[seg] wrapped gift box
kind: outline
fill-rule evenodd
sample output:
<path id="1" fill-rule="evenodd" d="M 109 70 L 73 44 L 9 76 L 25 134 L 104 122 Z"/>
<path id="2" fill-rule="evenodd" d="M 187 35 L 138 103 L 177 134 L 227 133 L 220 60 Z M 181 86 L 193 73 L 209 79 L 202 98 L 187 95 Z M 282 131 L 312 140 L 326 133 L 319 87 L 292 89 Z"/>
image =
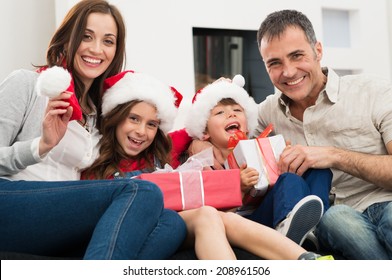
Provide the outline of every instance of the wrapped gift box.
<path id="1" fill-rule="evenodd" d="M 240 187 L 240 177 L 239 170 L 217 170 L 209 171 L 204 171 L 163 172 L 151 173 L 144 173 L 138 176 L 138 178 L 150 181 L 156 184 L 162 190 L 164 198 L 164 207 L 177 211 L 198 208 L 204 205 L 212 206 L 218 209 L 227 209 L 237 207 L 242 205 L 242 197 Z"/>
<path id="2" fill-rule="evenodd" d="M 269 137 L 261 137 L 256 139 L 242 140 L 239 141 L 234 148 L 232 153 L 225 162 L 226 169 L 236 169 L 245 163 L 250 167 L 255 168 L 260 174 L 258 185 L 255 185 L 255 190 L 251 192 L 251 196 L 262 196 L 267 192 L 268 188 L 274 185 L 279 175 L 277 163 L 279 159 L 279 157 L 286 145 L 282 134 Z"/>

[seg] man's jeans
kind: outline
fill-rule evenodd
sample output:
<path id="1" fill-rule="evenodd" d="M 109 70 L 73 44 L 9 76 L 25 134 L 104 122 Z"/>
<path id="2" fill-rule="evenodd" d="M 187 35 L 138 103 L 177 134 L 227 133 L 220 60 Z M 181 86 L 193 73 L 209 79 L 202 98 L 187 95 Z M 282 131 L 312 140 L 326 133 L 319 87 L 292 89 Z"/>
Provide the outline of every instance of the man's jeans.
<path id="1" fill-rule="evenodd" d="M 320 243 L 324 248 L 321 249 L 340 254 L 344 257 L 351 260 L 358 259 L 367 259 L 371 260 L 382 259 L 392 259 L 392 202 L 383 202 L 381 203 L 376 203 L 370 206 L 362 213 L 361 213 L 346 205 L 336 205 L 331 207 L 323 216 L 317 228 L 316 233 Z"/>
<path id="2" fill-rule="evenodd" d="M 10 181 L 0 178 L 0 250 L 50 256 L 57 256 L 66 255 L 68 251 L 82 250 L 85 259 L 164 259 L 170 257 L 182 243 L 186 234 L 185 224 L 179 215 L 174 211 L 163 209 L 163 198 L 160 189 L 153 183 L 136 179 L 50 182 L 18 181 Z"/>

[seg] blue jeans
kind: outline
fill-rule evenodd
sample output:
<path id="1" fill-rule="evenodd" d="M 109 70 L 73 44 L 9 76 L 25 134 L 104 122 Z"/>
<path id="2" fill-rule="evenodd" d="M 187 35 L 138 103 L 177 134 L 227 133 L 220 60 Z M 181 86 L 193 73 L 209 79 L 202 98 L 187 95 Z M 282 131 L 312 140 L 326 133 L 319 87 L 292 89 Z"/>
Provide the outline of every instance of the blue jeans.
<path id="1" fill-rule="evenodd" d="M 330 169 L 309 169 L 302 177 L 293 173 L 285 173 L 279 176 L 277 181 L 271 190 L 268 191 L 263 200 L 255 211 L 250 215 L 247 218 L 270 227 L 275 228 L 279 222 L 281 222 L 300 200 L 306 196 L 311 195 L 317 195 L 323 202 L 325 211 L 329 206 L 329 194 L 332 178 L 332 173 Z"/>
<path id="2" fill-rule="evenodd" d="M 164 259 L 170 257 L 182 243 L 186 235 L 186 226 L 180 216 L 174 211 L 163 209 L 163 200 L 162 193 L 156 185 L 147 181 L 137 180 L 104 180 L 53 182 L 11 181 L 0 179 L 0 250 L 50 256 L 66 256 L 79 250 L 84 259 Z"/>
<path id="3" fill-rule="evenodd" d="M 337 253 L 348 259 L 366 259 L 370 260 L 383 259 L 392 259 L 392 202 L 383 202 L 381 203 L 376 203 L 370 206 L 362 213 L 361 213 L 346 205 L 337 205 L 333 206 L 325 213 L 316 229 L 316 234 L 323 249 Z"/>

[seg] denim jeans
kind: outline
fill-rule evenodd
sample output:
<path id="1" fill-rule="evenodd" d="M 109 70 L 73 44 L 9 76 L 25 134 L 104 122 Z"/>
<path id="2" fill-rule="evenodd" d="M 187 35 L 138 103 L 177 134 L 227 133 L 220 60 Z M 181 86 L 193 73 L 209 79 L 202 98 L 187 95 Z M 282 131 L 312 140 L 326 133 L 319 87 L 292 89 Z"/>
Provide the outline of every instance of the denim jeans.
<path id="1" fill-rule="evenodd" d="M 286 218 L 287 215 L 301 199 L 308 195 L 317 195 L 323 202 L 325 211 L 329 206 L 329 194 L 332 178 L 332 173 L 330 169 L 309 169 L 302 177 L 292 173 L 285 173 L 279 176 L 277 181 L 271 190 L 268 191 L 263 200 L 255 211 L 250 215 L 247 218 L 270 227 L 275 228 L 279 222 Z"/>
<path id="2" fill-rule="evenodd" d="M 11 181 L 0 179 L 0 250 L 50 256 L 69 256 L 69 252 L 82 251 L 85 259 L 164 259 L 170 257 L 182 243 L 186 234 L 185 224 L 179 215 L 174 211 L 163 209 L 163 199 L 162 194 L 158 187 L 152 183 L 136 179 L 53 182 Z"/>
<path id="3" fill-rule="evenodd" d="M 381 203 L 376 203 L 370 206 L 362 213 L 361 213 L 346 205 L 336 205 L 331 207 L 322 218 L 316 230 L 316 234 L 323 249 L 337 253 L 348 259 L 365 259 L 369 260 L 386 259 L 392 259 L 392 202 L 383 202 Z"/>

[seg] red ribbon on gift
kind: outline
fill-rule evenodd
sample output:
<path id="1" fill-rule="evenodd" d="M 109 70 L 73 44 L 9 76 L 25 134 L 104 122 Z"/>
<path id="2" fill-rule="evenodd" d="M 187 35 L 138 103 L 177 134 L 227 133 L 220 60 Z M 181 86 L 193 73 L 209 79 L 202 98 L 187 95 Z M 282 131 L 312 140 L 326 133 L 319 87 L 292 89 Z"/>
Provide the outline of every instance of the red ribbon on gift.
<path id="1" fill-rule="evenodd" d="M 268 178 L 267 178 L 269 183 L 269 187 L 272 187 L 276 181 L 279 176 L 277 163 L 275 160 L 275 155 L 270 142 L 268 138 L 259 138 L 256 140 L 260 151 L 263 156 L 262 158 L 265 164 L 267 170 L 266 174 Z M 269 159 L 273 159 L 274 160 L 269 160 Z"/>
<path id="2" fill-rule="evenodd" d="M 268 139 L 266 139 L 273 129 L 273 125 L 269 124 L 263 132 L 257 137 L 256 141 L 261 152 L 263 156 L 263 159 L 266 159 L 275 158 L 275 156 L 271 145 Z M 269 187 L 272 187 L 276 181 L 279 176 L 278 171 L 277 173 L 278 168 L 277 164 L 275 160 L 272 161 L 264 160 L 267 169 L 267 173 L 268 177 Z"/>
<path id="3" fill-rule="evenodd" d="M 228 141 L 228 149 L 234 149 L 236 145 L 237 145 L 240 140 L 246 140 L 247 138 L 246 134 L 243 132 L 239 130 L 235 132 L 234 135 L 230 136 L 229 140 Z"/>
<path id="4" fill-rule="evenodd" d="M 188 209 L 198 208 L 205 205 L 204 196 L 204 188 L 202 175 L 200 171 L 198 172 L 179 172 L 180 186 L 181 189 L 182 203 L 183 210 Z"/>
<path id="5" fill-rule="evenodd" d="M 146 173 L 140 174 L 137 178 L 155 183 L 162 191 L 164 199 L 164 207 L 170 209 L 177 211 L 198 208 L 204 205 L 212 206 L 218 209 L 229 209 L 240 206 L 242 201 L 240 186 L 240 171 L 238 170 L 214 170 L 196 171 L 168 172 Z"/>
<path id="6" fill-rule="evenodd" d="M 245 133 L 239 130 L 240 131 L 236 131 L 234 135 L 230 136 L 229 140 L 228 141 L 228 149 L 233 150 L 240 140 L 247 140 L 247 137 Z M 230 153 L 227 158 L 227 160 L 228 164 L 231 169 L 240 169 L 240 168 L 237 163 L 233 154 L 234 153 Z"/>
<path id="7" fill-rule="evenodd" d="M 248 139 L 245 133 L 241 131 L 237 131 L 234 135 L 229 137 L 228 144 L 228 149 L 233 150 L 240 140 L 246 140 Z M 227 160 L 228 164 L 231 169 L 240 169 L 240 168 L 237 163 L 233 154 L 234 153 L 230 153 L 227 158 Z M 266 138 L 271 133 L 273 129 L 273 125 L 269 124 L 264 130 L 257 138 Z"/>
<path id="8" fill-rule="evenodd" d="M 273 124 L 269 124 L 264 130 L 257 138 L 263 138 L 268 137 L 268 135 L 272 132 L 273 128 Z"/>

